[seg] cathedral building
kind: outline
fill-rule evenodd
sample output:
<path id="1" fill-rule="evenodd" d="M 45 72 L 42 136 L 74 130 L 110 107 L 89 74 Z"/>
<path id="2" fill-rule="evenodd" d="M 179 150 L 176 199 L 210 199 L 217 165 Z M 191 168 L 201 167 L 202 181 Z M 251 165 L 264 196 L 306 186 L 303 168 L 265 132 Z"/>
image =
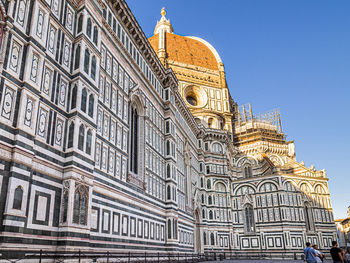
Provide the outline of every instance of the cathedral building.
<path id="1" fill-rule="evenodd" d="M 294 257 L 294 253 L 300 253 L 306 241 L 318 244 L 321 249 L 329 249 L 336 235 L 326 173 L 297 161 L 293 141 L 287 141 L 282 129 L 280 114 L 277 110 L 262 114 L 254 114 L 250 104 L 239 106 L 233 99 L 226 82 L 224 64 L 214 47 L 201 38 L 176 35 L 163 9 L 152 36 L 148 39 L 124 0 L 11 0 L 0 2 L 0 241 L 2 248 L 15 251 L 39 250 L 62 251 L 167 252 L 172 253 L 190 252 L 199 253 L 222 251 L 245 255 L 266 254 L 272 257 Z"/>

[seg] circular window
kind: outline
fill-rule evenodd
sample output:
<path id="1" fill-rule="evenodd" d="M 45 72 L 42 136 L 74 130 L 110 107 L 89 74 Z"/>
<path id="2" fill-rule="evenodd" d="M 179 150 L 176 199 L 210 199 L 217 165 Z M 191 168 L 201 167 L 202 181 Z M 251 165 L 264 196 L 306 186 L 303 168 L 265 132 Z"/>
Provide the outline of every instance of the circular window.
<path id="1" fill-rule="evenodd" d="M 193 106 L 197 106 L 197 99 L 194 97 L 189 95 L 189 96 L 186 97 L 187 102 Z"/>
<path id="2" fill-rule="evenodd" d="M 184 96 L 185 100 L 190 106 L 195 107 L 204 107 L 207 103 L 207 94 L 205 90 L 199 87 L 195 86 L 189 86 L 185 88 L 184 92 Z"/>

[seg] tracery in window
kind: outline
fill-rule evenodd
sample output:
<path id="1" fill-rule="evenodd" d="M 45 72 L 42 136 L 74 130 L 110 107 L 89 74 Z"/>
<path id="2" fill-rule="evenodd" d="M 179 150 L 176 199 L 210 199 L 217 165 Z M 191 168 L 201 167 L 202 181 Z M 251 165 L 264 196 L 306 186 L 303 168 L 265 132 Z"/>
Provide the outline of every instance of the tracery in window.
<path id="1" fill-rule="evenodd" d="M 245 165 L 244 168 L 244 176 L 245 178 L 249 178 L 252 177 L 252 169 L 251 165 Z"/>
<path id="2" fill-rule="evenodd" d="M 255 230 L 254 215 L 253 211 L 253 207 L 250 205 L 246 205 L 244 209 L 245 213 L 245 226 L 246 232 L 254 232 Z"/>
<path id="3" fill-rule="evenodd" d="M 73 219 L 73 223 L 84 225 L 88 224 L 87 223 L 87 219 L 88 201 L 88 190 L 86 186 L 82 185 L 78 185 L 75 191 L 74 196 L 74 200 Z"/>
<path id="4" fill-rule="evenodd" d="M 212 152 L 215 153 L 222 154 L 223 152 L 223 148 L 221 144 L 217 143 L 213 143 L 212 146 Z"/>

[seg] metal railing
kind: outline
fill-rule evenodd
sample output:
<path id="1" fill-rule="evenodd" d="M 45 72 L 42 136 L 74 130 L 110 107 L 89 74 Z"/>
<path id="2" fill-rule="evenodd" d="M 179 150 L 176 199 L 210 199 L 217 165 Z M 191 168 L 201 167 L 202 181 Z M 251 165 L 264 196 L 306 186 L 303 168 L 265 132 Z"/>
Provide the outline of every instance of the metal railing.
<path id="1" fill-rule="evenodd" d="M 271 259 L 277 257 L 272 253 L 261 253 L 257 252 L 253 253 L 245 252 L 228 252 L 220 251 L 206 252 L 201 254 L 193 253 L 161 252 L 113 252 L 107 251 L 93 252 L 84 250 L 66 251 L 54 251 L 42 250 L 32 251 L 10 250 L 0 250 L 0 263 L 13 263 L 36 262 L 40 263 L 49 262 L 55 262 L 86 263 L 94 262 L 103 263 L 142 263 L 149 262 L 158 263 L 173 262 L 190 263 L 221 260 L 227 259 L 238 260 L 246 259 L 254 260 Z M 301 259 L 299 253 L 292 252 L 290 253 L 277 254 L 280 259 Z"/>
<path id="2" fill-rule="evenodd" d="M 170 262 L 200 262 L 221 259 L 225 257 L 222 253 L 216 253 L 214 252 L 202 254 L 188 253 L 156 253 L 148 252 L 140 253 L 130 252 L 126 253 L 114 252 L 100 252 L 76 251 L 67 252 L 53 251 L 46 251 L 42 250 L 38 251 L 28 251 L 22 252 L 18 251 L 4 250 L 0 250 L 0 261 L 5 263 L 10 262 L 22 263 L 27 262 L 37 262 L 41 263 L 49 261 L 54 262 L 66 262 L 64 261 L 84 263 L 91 262 L 104 262 L 111 263 L 115 262 L 126 263 L 134 263 L 153 262 L 157 263 Z"/>

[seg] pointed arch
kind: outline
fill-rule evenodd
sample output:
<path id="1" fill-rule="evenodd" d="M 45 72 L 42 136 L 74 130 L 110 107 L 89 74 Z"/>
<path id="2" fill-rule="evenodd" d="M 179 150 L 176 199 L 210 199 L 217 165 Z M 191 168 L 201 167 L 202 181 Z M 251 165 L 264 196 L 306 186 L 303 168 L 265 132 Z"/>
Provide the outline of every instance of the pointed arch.
<path id="1" fill-rule="evenodd" d="M 17 186 L 14 192 L 13 206 L 12 207 L 13 209 L 20 210 L 22 209 L 23 193 L 23 189 L 20 185 L 18 186 Z"/>
<path id="2" fill-rule="evenodd" d="M 85 128 L 83 124 L 81 124 L 79 128 L 78 146 L 78 149 L 83 151 L 84 146 L 85 132 Z"/>
<path id="3" fill-rule="evenodd" d="M 214 233 L 211 233 L 210 235 L 211 245 L 215 245 L 215 238 Z"/>
<path id="4" fill-rule="evenodd" d="M 73 219 L 73 223 L 84 225 L 88 224 L 87 223 L 88 202 L 88 195 L 89 195 L 87 186 L 82 185 L 78 185 L 75 190 L 74 197 Z"/>
<path id="5" fill-rule="evenodd" d="M 97 26 L 94 26 L 93 35 L 93 42 L 96 46 L 97 45 L 98 39 L 98 31 Z"/>
<path id="6" fill-rule="evenodd" d="M 88 18 L 87 21 L 86 33 L 89 38 L 91 38 L 92 29 L 92 25 L 91 18 Z"/>
<path id="7" fill-rule="evenodd" d="M 86 88 L 83 88 L 81 98 L 81 110 L 84 112 L 86 112 L 87 100 L 87 92 Z"/>
<path id="8" fill-rule="evenodd" d="M 70 127 L 69 125 L 68 136 L 68 141 L 67 148 L 69 148 L 73 147 L 74 139 L 74 122 L 71 122 Z"/>
<path id="9" fill-rule="evenodd" d="M 88 49 L 85 49 L 84 62 L 84 71 L 88 74 L 89 74 L 90 62 L 90 53 Z"/>
<path id="10" fill-rule="evenodd" d="M 90 155 L 91 154 L 92 140 L 92 133 L 90 128 L 87 132 L 86 147 L 86 153 Z"/>
<path id="11" fill-rule="evenodd" d="M 91 77 L 94 81 L 96 78 L 96 57 L 94 56 L 92 56 L 91 63 Z"/>
<path id="12" fill-rule="evenodd" d="M 94 110 L 94 95 L 91 93 L 89 96 L 88 111 L 88 115 L 92 118 L 93 118 Z"/>
<path id="13" fill-rule="evenodd" d="M 167 225 L 168 235 L 168 239 L 171 239 L 171 235 L 172 237 L 171 232 L 171 228 L 172 230 L 171 223 L 171 219 L 168 219 Z"/>
<path id="14" fill-rule="evenodd" d="M 71 110 L 76 108 L 77 94 L 77 86 L 76 83 L 72 89 L 71 96 Z"/>
<path id="15" fill-rule="evenodd" d="M 82 31 L 83 25 L 83 21 L 84 15 L 82 14 L 81 13 L 78 19 L 77 32 L 78 33 L 80 33 Z"/>
<path id="16" fill-rule="evenodd" d="M 80 60 L 81 46 L 79 45 L 78 44 L 75 50 L 75 55 L 74 66 L 74 70 L 78 69 L 80 66 Z"/>
<path id="17" fill-rule="evenodd" d="M 245 226 L 245 229 L 247 233 L 250 233 L 255 232 L 255 222 L 254 217 L 253 206 L 250 204 L 246 204 L 244 207 Z"/>

